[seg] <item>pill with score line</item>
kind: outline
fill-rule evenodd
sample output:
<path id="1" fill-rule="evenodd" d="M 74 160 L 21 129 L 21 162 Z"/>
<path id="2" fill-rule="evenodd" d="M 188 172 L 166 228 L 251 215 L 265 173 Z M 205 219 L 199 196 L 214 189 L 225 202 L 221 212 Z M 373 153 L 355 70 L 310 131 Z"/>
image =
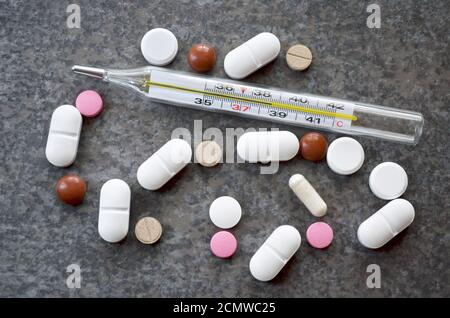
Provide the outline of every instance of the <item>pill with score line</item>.
<path id="1" fill-rule="evenodd" d="M 68 105 L 62 105 L 55 109 L 52 115 L 46 147 L 45 154 L 48 161 L 55 166 L 60 167 L 66 167 L 72 164 L 75 160 L 77 154 L 82 124 L 82 117 L 79 111 L 74 106 Z"/>
<path id="2" fill-rule="evenodd" d="M 357 233 L 359 242 L 364 246 L 371 249 L 377 249 L 383 246 L 398 234 L 408 227 L 413 221 L 415 216 L 415 212 L 414 208 L 410 202 L 404 199 L 396 199 L 391 201 L 367 219 L 359 226 Z"/>
<path id="3" fill-rule="evenodd" d="M 100 193 L 98 231 L 101 237 L 107 242 L 114 243 L 121 241 L 127 236 L 129 224 L 131 192 L 128 185 L 125 181 L 118 179 L 111 179 L 103 184 Z"/>
<path id="4" fill-rule="evenodd" d="M 286 54 L 286 60 L 288 65 L 291 69 L 296 71 L 300 71 L 304 70 L 309 67 L 312 61 L 312 54 L 309 48 L 301 44 L 297 44 L 289 48 Z"/>
<path id="5" fill-rule="evenodd" d="M 190 145 L 185 140 L 179 139 L 172 139 L 166 143 L 156 152 L 139 166 L 137 173 L 137 180 L 142 187 L 148 190 L 156 190 L 160 188 L 185 167 L 190 162 L 192 155 L 192 150 Z"/>
<path id="6" fill-rule="evenodd" d="M 225 72 L 230 78 L 237 79 L 241 79 L 249 75 L 275 59 L 279 54 L 281 46 L 279 39 L 273 34 L 268 32 L 264 32 L 257 35 L 228 53 L 225 58 L 224 65 Z"/>
<path id="7" fill-rule="evenodd" d="M 253 277 L 261 281 L 270 281 L 277 275 L 297 251 L 301 244 L 301 236 L 297 229 L 289 225 L 282 225 L 275 230 L 253 256 L 250 261 L 250 271 Z"/>

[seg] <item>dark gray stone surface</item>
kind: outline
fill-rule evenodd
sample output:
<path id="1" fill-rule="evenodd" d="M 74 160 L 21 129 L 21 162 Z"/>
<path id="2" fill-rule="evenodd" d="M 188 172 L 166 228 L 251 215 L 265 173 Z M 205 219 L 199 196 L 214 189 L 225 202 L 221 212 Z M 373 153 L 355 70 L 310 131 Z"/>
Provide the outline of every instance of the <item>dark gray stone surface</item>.
<path id="1" fill-rule="evenodd" d="M 88 297 L 223 296 L 305 297 L 449 296 L 449 128 L 449 1 L 378 1 L 382 11 L 381 29 L 369 29 L 366 25 L 368 1 L 212 1 L 76 1 L 81 7 L 81 29 L 67 29 L 66 1 L 2 1 L 0 5 L 0 103 L 1 107 L 0 226 L 0 296 Z M 276 127 L 290 130 L 300 136 L 305 129 L 280 126 L 229 116 L 170 107 L 142 100 L 137 95 L 94 80 L 70 74 L 72 64 L 126 68 L 146 65 L 138 47 L 143 33 L 154 27 L 168 27 L 178 36 L 180 51 L 170 69 L 189 70 L 185 57 L 190 46 L 198 41 L 208 41 L 218 48 L 218 63 L 212 74 L 223 77 L 223 57 L 230 49 L 259 32 L 270 31 L 279 36 L 284 54 L 290 45 L 300 42 L 310 46 L 314 56 L 312 67 L 305 73 L 290 72 L 282 55 L 274 63 L 245 80 L 251 82 L 398 107 L 423 112 L 426 121 L 422 141 L 414 147 L 360 138 L 368 157 L 362 169 L 348 178 L 331 173 L 325 163 L 312 163 L 296 159 L 282 165 L 276 175 L 260 175 L 258 164 L 223 164 L 209 170 L 192 163 L 162 191 L 150 192 L 139 187 L 135 176 L 138 165 L 170 138 L 172 130 L 178 127 L 193 128 L 193 119 L 203 119 L 203 128 L 252 127 Z M 304 238 L 307 226 L 315 220 L 290 191 L 286 183 L 293 173 L 304 173 L 329 204 L 329 214 L 323 219 L 334 227 L 335 241 L 326 251 L 315 250 L 304 241 L 298 253 L 272 283 L 254 281 L 248 270 L 249 258 L 276 226 L 287 223 L 297 227 Z M 371 168 L 383 161 L 396 161 L 408 171 L 410 184 L 404 196 L 416 207 L 416 219 L 409 229 L 379 251 L 364 249 L 356 239 L 357 225 L 386 203 L 371 194 L 367 184 Z M 55 168 L 45 160 L 44 151 L 51 112 L 59 105 L 74 102 L 77 92 L 87 88 L 96 89 L 103 94 L 106 107 L 100 117 L 84 121 L 77 160 L 73 166 L 63 169 Z M 111 178 L 123 178 L 132 187 L 132 211 L 128 238 L 120 244 L 106 244 L 97 234 L 98 200 L 101 184 Z M 239 200 L 243 208 L 243 219 L 233 231 L 239 239 L 239 249 L 231 260 L 216 259 L 209 252 L 209 239 L 216 229 L 208 218 L 208 205 L 219 195 L 231 195 Z M 78 174 L 88 181 L 88 192 L 83 205 L 74 208 L 58 202 L 53 189 L 58 178 L 69 172 Z M 134 238 L 133 230 L 137 219 L 148 215 L 158 218 L 165 229 L 161 240 L 156 246 L 144 246 Z M 80 264 L 82 271 L 82 289 L 71 290 L 66 287 L 66 267 L 73 263 Z M 366 267 L 373 263 L 381 266 L 382 289 L 368 289 Z M 331 141 L 338 136 L 326 134 Z"/>

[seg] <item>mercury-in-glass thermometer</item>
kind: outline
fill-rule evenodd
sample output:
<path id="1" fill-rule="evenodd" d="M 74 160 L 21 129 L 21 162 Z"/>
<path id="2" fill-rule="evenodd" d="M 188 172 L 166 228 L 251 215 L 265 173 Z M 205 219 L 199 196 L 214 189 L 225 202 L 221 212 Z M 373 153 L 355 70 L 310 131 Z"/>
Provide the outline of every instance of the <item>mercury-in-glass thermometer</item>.
<path id="1" fill-rule="evenodd" d="M 75 73 L 87 75 L 130 88 L 153 100 L 168 104 L 174 104 L 179 106 L 251 117 L 263 120 L 269 120 L 289 125 L 302 126 L 345 134 L 367 136 L 409 144 L 417 144 L 421 135 L 424 121 L 420 113 L 393 108 L 309 94 L 293 92 L 224 79 L 194 75 L 187 73 L 150 66 L 127 70 L 117 70 L 88 67 L 75 65 L 72 69 Z"/>

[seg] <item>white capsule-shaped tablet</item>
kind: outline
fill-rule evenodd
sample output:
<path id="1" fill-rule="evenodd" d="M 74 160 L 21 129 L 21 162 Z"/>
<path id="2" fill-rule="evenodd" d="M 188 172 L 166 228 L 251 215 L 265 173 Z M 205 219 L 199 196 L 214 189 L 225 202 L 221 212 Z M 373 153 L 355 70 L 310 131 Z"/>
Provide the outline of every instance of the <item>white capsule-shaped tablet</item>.
<path id="1" fill-rule="evenodd" d="M 62 105 L 55 109 L 52 115 L 46 147 L 45 153 L 48 161 L 55 166 L 60 167 L 66 167 L 72 164 L 75 160 L 77 153 L 81 130 L 82 124 L 82 116 L 75 106 L 68 105 Z"/>
<path id="2" fill-rule="evenodd" d="M 296 156 L 299 150 L 299 140 L 293 133 L 286 131 L 261 131 L 259 132 L 252 132 L 244 133 L 239 139 L 237 143 L 237 152 L 240 158 L 252 163 L 260 162 L 281 161 L 286 161 L 291 159 Z"/>
<path id="3" fill-rule="evenodd" d="M 172 139 L 162 146 L 160 149 L 138 167 L 137 178 L 140 185 L 147 190 L 156 190 L 160 188 L 181 170 L 190 162 L 192 154 L 191 146 L 185 140 L 179 139 Z"/>
<path id="4" fill-rule="evenodd" d="M 249 75 L 270 62 L 278 56 L 281 47 L 279 39 L 274 34 L 267 32 L 262 32 L 228 53 L 225 58 L 224 63 L 224 70 L 229 77 L 235 79 L 241 79 Z"/>
<path id="5" fill-rule="evenodd" d="M 327 210 L 327 205 L 317 192 L 303 175 L 295 174 L 289 180 L 289 186 L 300 200 L 313 215 L 317 217 L 321 217 L 325 215 Z"/>
<path id="6" fill-rule="evenodd" d="M 101 237 L 107 242 L 114 243 L 121 241 L 127 236 L 129 225 L 131 190 L 125 181 L 118 179 L 112 179 L 103 184 L 101 189 L 100 196 L 99 210 L 98 231 Z"/>
<path id="7" fill-rule="evenodd" d="M 415 215 L 414 208 L 410 202 L 404 199 L 397 199 L 392 201 L 391 201 L 371 216 L 360 225 L 357 233 L 358 239 L 362 245 L 368 248 L 375 249 L 382 247 L 399 233 L 409 226 L 413 222 Z"/>
<path id="8" fill-rule="evenodd" d="M 250 261 L 250 271 L 254 278 L 261 281 L 271 281 L 282 269 L 299 248 L 301 243 L 301 236 L 297 229 L 289 225 L 282 225 L 275 230 L 253 256 Z"/>

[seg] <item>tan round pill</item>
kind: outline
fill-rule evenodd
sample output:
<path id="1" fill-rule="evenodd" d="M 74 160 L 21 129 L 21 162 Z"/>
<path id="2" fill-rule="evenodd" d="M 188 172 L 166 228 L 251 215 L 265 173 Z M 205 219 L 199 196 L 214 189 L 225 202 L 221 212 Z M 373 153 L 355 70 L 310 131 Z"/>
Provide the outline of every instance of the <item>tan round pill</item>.
<path id="1" fill-rule="evenodd" d="M 312 61 L 312 54 L 309 48 L 301 44 L 297 44 L 289 48 L 286 54 L 286 58 L 288 66 L 293 70 L 300 71 L 304 70 L 309 67 Z"/>
<path id="2" fill-rule="evenodd" d="M 207 167 L 211 167 L 217 165 L 222 159 L 222 150 L 220 146 L 217 142 L 213 141 L 202 141 L 197 147 L 195 152 L 195 156 L 197 160 L 197 162 L 203 166 Z"/>
<path id="3" fill-rule="evenodd" d="M 135 227 L 135 234 L 137 239 L 141 242 L 145 244 L 153 244 L 157 242 L 160 238 L 162 234 L 162 227 L 160 223 L 157 219 L 150 217 L 144 217 L 138 221 Z"/>

